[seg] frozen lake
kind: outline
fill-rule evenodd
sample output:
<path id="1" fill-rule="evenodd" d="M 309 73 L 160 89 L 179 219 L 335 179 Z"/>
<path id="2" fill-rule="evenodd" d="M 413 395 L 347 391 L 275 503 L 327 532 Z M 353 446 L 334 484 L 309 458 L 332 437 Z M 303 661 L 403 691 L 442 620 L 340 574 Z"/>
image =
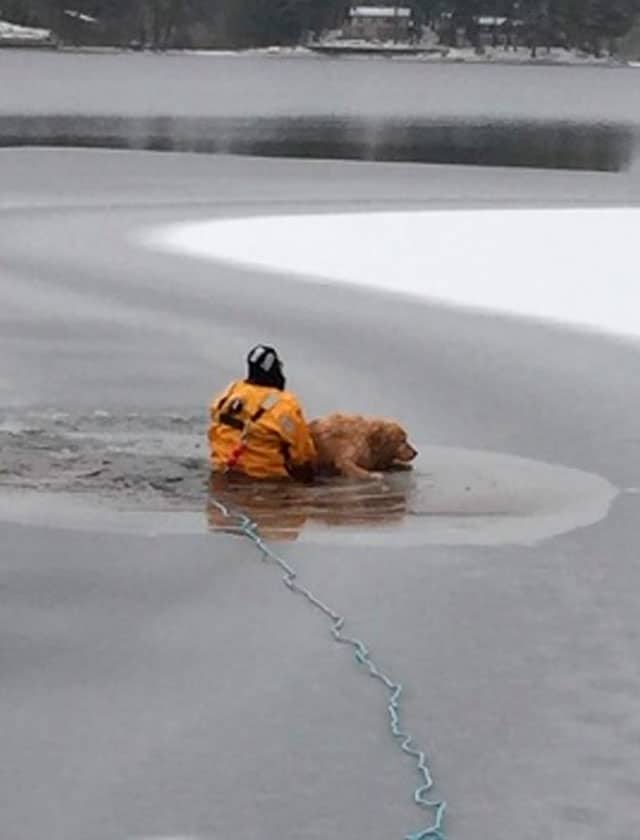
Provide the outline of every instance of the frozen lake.
<path id="1" fill-rule="evenodd" d="M 425 63 L 412 60 L 330 59 L 315 56 L 289 57 L 237 54 L 212 55 L 102 54 L 53 53 L 14 50 L 0 52 L 0 112 L 6 114 L 57 114 L 143 116 L 218 117 L 331 115 L 376 117 L 478 119 L 484 121 L 518 119 L 527 120 L 640 123 L 640 91 L 637 68 L 506 66 Z"/>
<path id="2" fill-rule="evenodd" d="M 638 71 L 632 68 L 454 65 L 397 60 L 341 60 L 315 56 L 223 55 L 83 54 L 6 51 L 0 53 L 0 144 L 28 143 L 229 152 L 287 157 L 338 158 L 614 170 L 625 168 L 635 158 L 640 111 Z"/>
<path id="3" fill-rule="evenodd" d="M 94 56 L 0 53 L 0 133 L 26 129 L 41 143 L 53 128 L 83 127 L 98 140 L 145 145 L 150 117 L 165 139 L 195 119 L 237 119 L 261 139 L 259 118 L 318 118 L 332 144 L 331 118 L 389 126 L 441 122 L 462 151 L 488 120 L 502 139 L 515 127 L 546 122 L 595 127 L 583 163 L 610 171 L 582 171 L 542 170 L 72 150 L 0 149 L 0 445 L 0 574 L 3 689 L 0 695 L 0 833 L 14 840 L 228 840 L 325 840 L 329 836 L 399 838 L 427 823 L 410 798 L 420 779 L 391 741 L 383 695 L 330 640 L 324 623 L 279 583 L 277 571 L 237 537 L 207 533 L 218 525 L 208 503 L 202 449 L 208 398 L 239 371 L 246 350 L 258 340 L 271 340 L 283 353 L 291 383 L 312 415 L 339 408 L 399 417 L 422 450 L 412 483 L 380 493 L 280 499 L 275 507 L 258 495 L 243 499 L 269 527 L 288 531 L 279 549 L 317 594 L 341 612 L 406 691 L 403 713 L 420 746 L 428 749 L 451 840 L 538 840 L 541 830 L 554 840 L 626 840 L 638 836 L 639 737 L 638 566 L 640 359 L 636 342 L 497 312 L 480 312 L 399 294 L 358 284 L 358 249 L 367 250 L 367 213 L 405 215 L 461 211 L 457 237 L 439 257 L 445 271 L 469 259 L 463 221 L 486 207 L 503 231 L 514 208 L 627 208 L 637 204 L 636 173 L 619 171 L 638 120 L 638 76 L 630 70 L 463 67 L 259 57 Z M 221 243 L 234 251 L 207 259 L 144 247 L 143 236 L 187 223 L 228 224 L 241 234 Z M 312 225 L 311 249 L 345 248 L 348 265 L 323 265 L 345 283 L 319 281 L 307 259 L 287 251 L 287 232 L 298 237 L 322 214 L 327 226 Z M 242 234 L 272 215 L 277 229 L 260 241 L 261 260 L 238 259 Z M 530 245 L 552 284 L 551 233 L 532 225 Z M 514 283 L 527 282 L 526 224 L 521 251 L 505 260 Z M 434 254 L 424 230 L 410 227 L 394 242 Z M 561 249 L 557 268 L 568 278 L 589 268 Z M 344 214 L 357 214 L 357 241 L 344 246 Z M 608 229 L 617 247 L 632 236 L 625 223 Z M 589 214 L 590 254 L 597 254 L 598 218 Z M 395 130 L 370 146 L 396 151 Z M 497 257 L 490 254 L 477 273 L 480 284 Z M 603 285 L 614 262 L 602 258 Z"/>

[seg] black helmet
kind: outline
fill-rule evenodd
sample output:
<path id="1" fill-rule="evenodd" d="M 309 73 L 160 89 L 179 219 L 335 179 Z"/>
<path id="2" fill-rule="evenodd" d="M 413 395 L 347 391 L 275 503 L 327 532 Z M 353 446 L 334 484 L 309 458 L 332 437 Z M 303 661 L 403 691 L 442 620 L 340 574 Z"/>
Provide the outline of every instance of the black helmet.
<path id="1" fill-rule="evenodd" d="M 252 384 L 273 387 L 283 390 L 285 386 L 285 378 L 283 374 L 283 366 L 275 348 L 265 345 L 256 345 L 249 353 L 247 358 L 248 370 L 247 381 Z"/>

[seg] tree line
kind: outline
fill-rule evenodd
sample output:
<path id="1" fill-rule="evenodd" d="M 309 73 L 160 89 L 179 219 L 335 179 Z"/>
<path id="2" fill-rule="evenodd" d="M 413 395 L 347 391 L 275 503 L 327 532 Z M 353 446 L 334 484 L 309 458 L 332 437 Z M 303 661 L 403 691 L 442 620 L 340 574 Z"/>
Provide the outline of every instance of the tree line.
<path id="1" fill-rule="evenodd" d="M 0 17 L 21 24 L 52 29 L 64 42 L 81 44 L 94 43 L 144 47 L 161 50 L 171 47 L 239 47 L 296 44 L 308 37 L 339 28 L 345 19 L 349 4 L 342 0 L 0 0 Z M 508 27 L 513 21 L 533 47 L 553 41 L 598 52 L 604 43 L 609 45 L 629 31 L 640 8 L 640 0 L 403 0 L 398 4 L 412 6 L 418 25 L 437 24 L 443 40 L 452 44 L 464 32 L 473 44 L 475 23 L 481 14 L 506 18 Z M 367 4 L 375 4 L 376 0 L 367 0 Z"/>
<path id="2" fill-rule="evenodd" d="M 615 51 L 615 42 L 629 32 L 640 12 L 640 0 L 494 0 L 488 3 L 481 0 L 455 0 L 450 4 L 434 2 L 423 4 L 438 12 L 448 5 L 450 14 L 446 18 L 450 25 L 442 27 L 443 39 L 453 45 L 461 29 L 466 33 L 468 42 L 474 43 L 477 29 L 476 21 L 480 15 L 490 15 L 496 18 L 506 18 L 504 27 L 512 32 L 516 27 L 520 37 L 535 53 L 537 46 L 564 46 L 568 48 L 579 48 L 598 55 L 604 46 L 611 52 Z"/>

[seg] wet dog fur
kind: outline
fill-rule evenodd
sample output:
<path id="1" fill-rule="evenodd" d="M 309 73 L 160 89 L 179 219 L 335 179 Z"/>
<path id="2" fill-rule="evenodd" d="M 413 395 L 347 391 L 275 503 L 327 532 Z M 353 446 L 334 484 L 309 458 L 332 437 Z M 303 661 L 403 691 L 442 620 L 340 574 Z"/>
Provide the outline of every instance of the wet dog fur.
<path id="1" fill-rule="evenodd" d="M 335 413 L 326 417 L 313 420 L 309 426 L 317 451 L 316 472 L 320 474 L 334 474 L 356 479 L 366 479 L 379 476 L 383 472 L 396 469 L 411 469 L 411 462 L 419 453 L 409 442 L 407 433 L 400 424 L 392 420 Z"/>

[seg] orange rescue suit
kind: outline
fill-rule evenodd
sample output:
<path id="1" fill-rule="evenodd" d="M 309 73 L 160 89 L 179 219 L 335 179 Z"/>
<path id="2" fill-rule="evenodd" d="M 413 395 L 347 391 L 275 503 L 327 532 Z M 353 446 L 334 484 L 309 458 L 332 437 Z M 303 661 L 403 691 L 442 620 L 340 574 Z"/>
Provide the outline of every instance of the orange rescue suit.
<path id="1" fill-rule="evenodd" d="M 238 472 L 253 478 L 280 478 L 297 477 L 297 471 L 309 469 L 317 453 L 301 408 L 295 396 L 289 392 L 237 380 L 213 401 L 210 408 L 211 423 L 208 432 L 211 468 L 217 472 Z"/>

